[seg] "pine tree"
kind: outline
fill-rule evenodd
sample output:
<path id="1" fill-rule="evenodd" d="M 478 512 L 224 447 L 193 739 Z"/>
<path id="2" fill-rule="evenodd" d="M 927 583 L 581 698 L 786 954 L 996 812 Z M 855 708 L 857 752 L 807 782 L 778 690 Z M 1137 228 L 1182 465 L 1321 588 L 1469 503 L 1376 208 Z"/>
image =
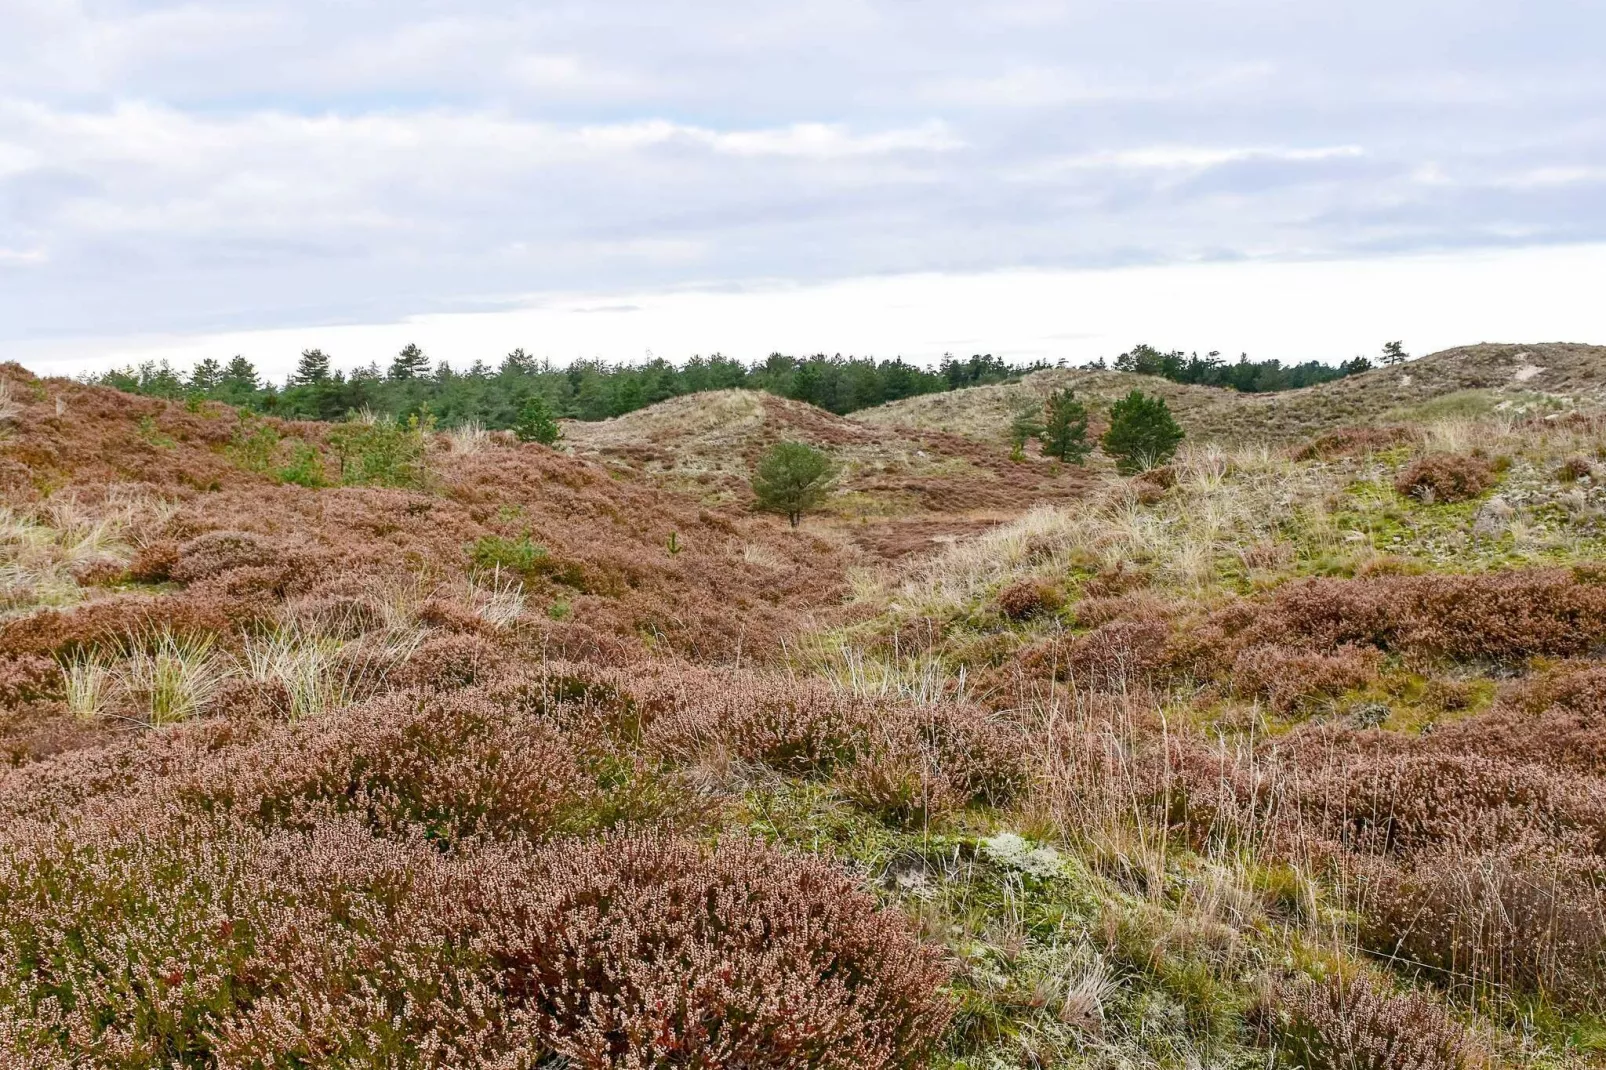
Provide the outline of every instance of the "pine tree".
<path id="1" fill-rule="evenodd" d="M 521 348 L 516 348 L 505 356 L 499 370 L 499 374 L 509 374 L 528 375 L 533 374 L 538 370 L 535 360 Z"/>
<path id="2" fill-rule="evenodd" d="M 408 380 L 415 379 L 427 374 L 430 364 L 428 357 L 416 344 L 408 343 L 393 360 L 389 370 L 389 377 L 393 380 Z"/>
<path id="3" fill-rule="evenodd" d="M 1404 350 L 1403 341 L 1394 341 L 1383 344 L 1381 362 L 1384 366 L 1393 366 L 1405 363 L 1409 358 L 1409 354 Z"/>
<path id="4" fill-rule="evenodd" d="M 828 455 L 803 443 L 787 441 L 773 445 L 759 461 L 752 479 L 752 487 L 761 509 L 786 515 L 793 528 L 797 527 L 803 514 L 817 505 L 824 497 L 835 474 L 835 465 Z"/>
<path id="5" fill-rule="evenodd" d="M 527 398 L 521 407 L 514 428 L 515 436 L 522 442 L 535 442 L 550 446 L 556 443 L 562 436 L 562 432 L 544 395 L 537 393 Z"/>
<path id="6" fill-rule="evenodd" d="M 241 355 L 235 355 L 225 367 L 219 387 L 222 395 L 237 404 L 246 401 L 260 389 L 258 376 L 253 364 Z"/>
<path id="7" fill-rule="evenodd" d="M 1088 416 L 1085 406 L 1075 398 L 1070 389 L 1053 392 L 1046 400 L 1041 438 L 1044 453 L 1063 462 L 1083 464 L 1092 447 L 1087 438 Z"/>
<path id="8" fill-rule="evenodd" d="M 209 395 L 220 386 L 224 378 L 224 368 L 216 358 L 208 357 L 199 361 L 192 370 L 189 382 L 190 390 Z"/>
<path id="9" fill-rule="evenodd" d="M 1134 389 L 1129 395 L 1111 405 L 1110 426 L 1100 441 L 1105 452 L 1115 459 L 1118 470 L 1124 474 L 1135 474 L 1163 464 L 1173 456 L 1184 435 L 1172 416 L 1163 398 L 1148 396 Z"/>
<path id="10" fill-rule="evenodd" d="M 1030 439 L 1041 436 L 1044 426 L 1041 417 L 1041 410 L 1035 406 L 1029 406 L 1018 411 L 1011 421 L 1010 429 L 1011 459 L 1017 461 L 1024 460 L 1024 447 Z"/>
<path id="11" fill-rule="evenodd" d="M 331 359 L 319 349 L 310 349 L 302 352 L 297 368 L 290 378 L 290 386 L 304 386 L 324 383 L 331 378 Z"/>

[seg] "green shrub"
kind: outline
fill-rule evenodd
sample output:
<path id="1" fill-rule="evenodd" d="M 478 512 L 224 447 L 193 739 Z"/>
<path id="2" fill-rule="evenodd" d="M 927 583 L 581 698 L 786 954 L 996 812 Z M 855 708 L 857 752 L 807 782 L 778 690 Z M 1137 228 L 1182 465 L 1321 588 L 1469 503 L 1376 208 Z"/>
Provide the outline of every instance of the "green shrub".
<path id="1" fill-rule="evenodd" d="M 1027 406 L 1016 413 L 1011 423 L 1010 430 L 1011 458 L 1018 461 L 1024 459 L 1024 448 L 1029 439 L 1041 437 L 1044 430 L 1041 410 L 1035 406 Z"/>
<path id="2" fill-rule="evenodd" d="M 530 396 L 521 406 L 514 427 L 515 436 L 522 442 L 535 442 L 550 446 L 555 444 L 562 436 L 562 432 L 544 395 L 538 393 Z"/>
<path id="3" fill-rule="evenodd" d="M 250 471 L 259 472 L 269 471 L 273 466 L 281 439 L 280 435 L 276 429 L 258 416 L 246 410 L 241 410 L 238 424 L 232 434 L 226 453 L 235 464 Z"/>
<path id="4" fill-rule="evenodd" d="M 1173 456 L 1184 435 L 1171 414 L 1163 398 L 1145 395 L 1140 391 L 1134 390 L 1111 406 L 1109 427 L 1101 439 L 1102 447 L 1115 461 L 1119 471 L 1129 476 L 1163 464 Z"/>
<path id="5" fill-rule="evenodd" d="M 787 515 L 792 527 L 797 527 L 804 513 L 818 505 L 828 491 L 836 470 L 831 458 L 823 452 L 800 442 L 784 441 L 773 445 L 759 461 L 752 480 L 752 487 L 761 510 Z"/>
<path id="6" fill-rule="evenodd" d="M 527 535 L 516 539 L 493 535 L 483 537 L 475 542 L 470 551 L 471 562 L 476 571 L 486 572 L 496 570 L 523 575 L 542 571 L 549 558 L 546 548 L 533 542 Z"/>
<path id="7" fill-rule="evenodd" d="M 139 418 L 138 425 L 139 433 L 145 441 L 158 448 L 173 448 L 177 442 L 170 436 L 162 432 L 159 428 L 153 416 L 145 415 Z"/>
<path id="8" fill-rule="evenodd" d="M 1092 447 L 1087 438 L 1088 416 L 1085 406 L 1076 400 L 1073 392 L 1068 389 L 1055 392 L 1049 396 L 1045 405 L 1043 429 L 1041 435 L 1044 453 L 1063 462 L 1082 464 Z"/>
<path id="9" fill-rule="evenodd" d="M 341 482 L 348 485 L 374 485 L 404 488 L 420 488 L 426 483 L 428 436 L 434 429 L 434 417 L 425 412 L 422 418 L 416 413 L 403 424 L 388 416 L 354 418 L 330 431 L 329 443 L 339 459 Z"/>
<path id="10" fill-rule="evenodd" d="M 316 448 L 304 441 L 295 441 L 289 463 L 281 467 L 278 471 L 279 478 L 285 482 L 311 488 L 323 487 L 327 484 L 321 456 Z"/>

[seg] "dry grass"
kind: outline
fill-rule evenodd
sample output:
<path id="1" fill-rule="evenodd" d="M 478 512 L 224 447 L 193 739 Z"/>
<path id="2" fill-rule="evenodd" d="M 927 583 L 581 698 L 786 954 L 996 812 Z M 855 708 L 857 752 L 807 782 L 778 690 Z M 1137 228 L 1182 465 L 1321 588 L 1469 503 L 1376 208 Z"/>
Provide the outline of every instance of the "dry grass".
<path id="1" fill-rule="evenodd" d="M 1258 559 L 1278 560 L 1277 546 L 1290 544 L 1289 531 L 1299 529 L 1304 551 L 1339 550 L 1344 542 L 1327 515 L 1327 499 L 1342 485 L 1341 476 L 1317 467 L 1295 464 L 1259 446 L 1231 451 L 1210 445 L 1185 447 L 1171 467 L 1176 482 L 1155 504 L 1144 504 L 1137 481 L 1115 485 L 1103 497 L 1079 508 L 1042 507 L 979 537 L 963 541 L 891 579 L 884 596 L 915 612 L 942 613 L 970 603 L 1014 580 L 1037 575 L 1052 579 L 1080 570 L 1139 570 L 1167 586 L 1196 591 L 1219 585 L 1225 578 L 1253 570 Z"/>
<path id="2" fill-rule="evenodd" d="M 292 620 L 261 636 L 247 639 L 243 653 L 244 671 L 253 681 L 281 689 L 288 699 L 287 713 L 291 720 L 320 715 L 366 700 L 382 688 L 386 677 L 409 658 L 424 638 L 418 628 L 391 628 L 349 639 Z"/>
<path id="3" fill-rule="evenodd" d="M 217 648 L 214 634 L 180 635 L 161 630 L 129 637 L 114 670 L 118 684 L 145 723 L 154 728 L 190 719 L 208 710 L 226 682 L 238 673 L 232 659 Z"/>
<path id="4" fill-rule="evenodd" d="M 494 436 L 477 421 L 468 421 L 446 431 L 444 435 L 449 451 L 454 454 L 465 455 L 477 454 L 491 447 L 495 441 Z"/>
<path id="5" fill-rule="evenodd" d="M 1606 403 L 1606 348 L 1584 345 L 1542 344 L 1534 345 L 1478 345 L 1444 351 L 1407 363 L 1296 391 L 1265 395 L 1242 395 L 1228 390 L 1181 385 L 1157 377 L 1083 370 L 1049 370 L 1028 375 L 1022 382 L 905 399 L 853 414 L 852 419 L 875 426 L 938 430 L 1005 443 L 1011 418 L 1023 404 L 1038 403 L 1054 390 L 1070 387 L 1089 400 L 1096 413 L 1134 388 L 1164 397 L 1189 437 L 1196 441 L 1289 443 L 1345 425 L 1398 422 L 1403 414 L 1420 420 L 1433 414 L 1412 411 L 1447 398 L 1458 398 L 1463 408 L 1513 412 L 1545 406 L 1599 408 Z"/>

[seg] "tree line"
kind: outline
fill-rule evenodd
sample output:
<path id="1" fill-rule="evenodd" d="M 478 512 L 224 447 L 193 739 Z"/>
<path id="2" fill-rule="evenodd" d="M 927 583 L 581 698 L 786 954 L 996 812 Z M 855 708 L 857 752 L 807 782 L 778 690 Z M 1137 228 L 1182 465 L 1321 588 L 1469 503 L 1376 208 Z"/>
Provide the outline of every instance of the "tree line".
<path id="1" fill-rule="evenodd" d="M 1215 350 L 1202 357 L 1197 352 L 1185 354 L 1180 350 L 1164 352 L 1145 343 L 1117 356 L 1110 366 L 1101 358 L 1092 367 L 1159 376 L 1178 383 L 1222 387 L 1248 393 L 1272 392 L 1295 389 L 1339 379 L 1372 369 L 1375 363 L 1366 356 L 1357 356 L 1335 366 L 1315 361 L 1286 365 L 1276 359 L 1252 361 L 1245 354 L 1230 364 Z M 1408 359 L 1401 342 L 1391 342 L 1384 345 L 1379 364 L 1392 365 Z"/>
<path id="2" fill-rule="evenodd" d="M 1049 364 L 1013 364 L 990 354 L 946 358 L 934 371 L 904 361 L 823 355 L 795 357 L 777 353 L 751 365 L 722 355 L 696 356 L 678 365 L 661 358 L 634 365 L 582 359 L 561 368 L 515 349 L 493 367 L 481 360 L 460 371 L 446 361 L 434 362 L 416 345 L 407 345 L 385 369 L 376 364 L 345 371 L 335 368 L 329 355 L 318 349 L 306 350 L 283 386 L 265 380 L 248 359 L 238 355 L 226 363 L 207 357 L 185 375 L 164 362 L 119 369 L 92 378 L 93 382 L 132 392 L 175 399 L 217 400 L 284 418 L 335 420 L 364 409 L 402 419 L 426 412 L 448 427 L 474 422 L 493 429 L 515 428 L 532 404 L 556 417 L 598 421 L 682 395 L 733 388 L 762 390 L 843 414 L 916 395 L 1013 380 Z"/>
<path id="3" fill-rule="evenodd" d="M 445 427 L 474 422 L 492 429 L 516 428 L 532 409 L 555 418 L 599 420 L 624 414 L 673 397 L 729 388 L 762 390 L 843 414 L 912 396 L 1009 381 L 1051 365 L 1044 362 L 1016 364 L 990 354 L 946 358 L 933 370 L 901 360 L 818 354 L 801 358 L 777 353 L 751 364 L 717 354 L 676 363 L 660 358 L 636 365 L 584 359 L 560 368 L 516 348 L 495 366 L 479 360 L 459 371 L 446 361 L 433 362 L 417 345 L 408 344 L 383 368 L 376 363 L 343 372 L 319 349 L 304 350 L 294 371 L 282 385 L 269 381 L 242 355 L 227 361 L 203 358 L 186 375 L 164 362 L 148 362 L 90 377 L 90 381 L 131 392 L 176 399 L 215 400 L 286 418 L 337 420 L 362 409 L 404 420 L 413 415 L 431 415 Z M 1160 376 L 1174 381 L 1257 392 L 1294 389 L 1368 370 L 1374 362 L 1362 356 L 1332 367 L 1314 361 L 1286 366 L 1277 360 L 1225 362 L 1216 351 L 1202 357 L 1140 344 L 1116 357 L 1111 366 L 1101 358 L 1088 367 Z M 1379 363 L 1394 364 L 1407 358 L 1400 342 L 1386 345 Z"/>

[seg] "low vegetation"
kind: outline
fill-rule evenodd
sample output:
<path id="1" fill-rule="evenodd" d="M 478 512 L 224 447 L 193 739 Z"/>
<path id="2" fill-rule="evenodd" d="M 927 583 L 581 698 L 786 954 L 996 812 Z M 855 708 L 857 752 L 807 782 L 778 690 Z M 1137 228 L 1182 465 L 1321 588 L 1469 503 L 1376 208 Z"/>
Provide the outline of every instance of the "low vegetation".
<path id="1" fill-rule="evenodd" d="M 1110 406 L 1109 426 L 1099 441 L 1104 451 L 1114 459 L 1118 471 L 1129 475 L 1161 466 L 1173 456 L 1184 434 L 1173 418 L 1163 398 L 1149 396 L 1135 390 Z"/>
<path id="2" fill-rule="evenodd" d="M 608 467 L 503 433 L 394 422 L 298 423 L 31 376 L 6 366 L 0 552 L 0 1063 L 22 1067 L 930 1067 L 937 1070 L 1079 1067 L 1410 1068 L 1589 1067 L 1606 1055 L 1606 418 L 1594 409 L 1412 413 L 1287 444 L 1228 445 L 1188 430 L 1179 443 L 1148 402 L 1127 475 L 1097 451 L 1083 465 L 965 445 L 1000 474 L 1027 468 L 1076 491 L 888 558 L 859 549 L 866 522 L 822 502 L 805 527 L 660 485 L 647 458 Z M 773 451 L 825 472 L 862 443 L 821 414 L 816 447 Z M 1081 392 L 1091 439 L 1105 439 L 1113 399 Z"/>
<path id="3" fill-rule="evenodd" d="M 817 507 L 823 499 L 836 472 L 835 465 L 824 452 L 799 442 L 779 442 L 760 458 L 754 473 L 752 487 L 759 508 L 785 515 L 793 528 L 797 527 L 804 513 Z"/>

